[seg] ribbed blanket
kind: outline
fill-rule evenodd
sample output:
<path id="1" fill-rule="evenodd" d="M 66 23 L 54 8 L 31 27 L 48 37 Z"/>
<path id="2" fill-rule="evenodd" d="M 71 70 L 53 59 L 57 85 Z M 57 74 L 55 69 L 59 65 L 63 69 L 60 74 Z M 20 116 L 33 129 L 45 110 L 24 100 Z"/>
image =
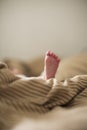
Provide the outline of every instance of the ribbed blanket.
<path id="1" fill-rule="evenodd" d="M 79 105 L 86 104 L 87 102 L 87 75 L 81 75 L 74 77 L 70 79 L 66 79 L 65 81 L 59 82 L 55 79 L 52 79 L 46 80 L 41 77 L 34 77 L 30 78 L 26 77 L 21 78 L 12 74 L 4 63 L 0 63 L 0 106 L 5 106 L 11 109 L 11 108 L 17 111 L 23 111 L 32 112 L 45 113 L 49 111 L 55 107 L 58 106 L 66 107 L 70 107 Z"/>

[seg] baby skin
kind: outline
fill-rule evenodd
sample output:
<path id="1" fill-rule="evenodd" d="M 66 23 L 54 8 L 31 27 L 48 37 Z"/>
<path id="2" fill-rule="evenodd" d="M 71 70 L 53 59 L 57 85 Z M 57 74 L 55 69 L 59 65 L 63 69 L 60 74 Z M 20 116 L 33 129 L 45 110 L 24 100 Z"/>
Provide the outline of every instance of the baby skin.
<path id="1" fill-rule="evenodd" d="M 57 56 L 52 52 L 48 51 L 46 54 L 45 58 L 45 62 L 44 69 L 45 79 L 47 80 L 51 78 L 54 78 L 58 67 L 59 65 L 60 59 L 57 57 L 59 56 Z"/>
<path id="2" fill-rule="evenodd" d="M 56 57 L 56 54 L 52 53 L 54 52 L 48 51 L 45 56 L 44 65 L 44 78 L 47 80 L 51 78 L 55 78 L 55 76 L 57 69 L 59 65 L 60 60 L 57 55 Z M 18 69 L 14 68 L 13 69 L 11 72 L 15 75 L 22 75 L 20 76 L 19 77 L 23 76 L 19 71 Z"/>

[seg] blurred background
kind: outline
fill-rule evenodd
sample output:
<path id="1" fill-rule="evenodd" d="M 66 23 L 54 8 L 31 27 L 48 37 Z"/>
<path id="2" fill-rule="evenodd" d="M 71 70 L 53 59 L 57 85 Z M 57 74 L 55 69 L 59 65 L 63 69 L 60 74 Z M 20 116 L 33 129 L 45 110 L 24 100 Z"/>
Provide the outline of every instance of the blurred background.
<path id="1" fill-rule="evenodd" d="M 8 57 L 15 58 L 19 58 L 23 60 L 30 59 L 31 59 L 37 56 L 44 55 L 44 53 L 48 50 L 50 50 L 64 57 L 78 53 L 83 51 L 87 51 L 87 4 L 87 0 L 0 0 L 0 59 L 2 59 Z"/>

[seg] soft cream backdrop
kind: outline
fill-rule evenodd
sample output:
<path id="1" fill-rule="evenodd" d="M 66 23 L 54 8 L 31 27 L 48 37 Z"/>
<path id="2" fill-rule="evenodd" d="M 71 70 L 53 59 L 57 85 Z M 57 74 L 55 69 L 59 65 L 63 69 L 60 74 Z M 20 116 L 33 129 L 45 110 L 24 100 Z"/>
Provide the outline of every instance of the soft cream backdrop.
<path id="1" fill-rule="evenodd" d="M 74 54 L 87 49 L 87 43 L 86 32 L 87 24 L 86 20 L 87 6 L 87 1 L 85 0 L 0 0 L 0 58 L 9 57 L 15 57 L 23 59 L 28 59 L 45 53 L 46 50 L 51 50 L 61 55 L 66 56 Z"/>

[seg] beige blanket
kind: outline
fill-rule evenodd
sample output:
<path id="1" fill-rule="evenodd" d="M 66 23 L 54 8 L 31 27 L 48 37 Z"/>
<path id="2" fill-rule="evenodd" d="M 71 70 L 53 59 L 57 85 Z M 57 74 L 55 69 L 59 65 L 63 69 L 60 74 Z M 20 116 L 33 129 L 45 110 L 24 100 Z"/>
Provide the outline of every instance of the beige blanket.
<path id="1" fill-rule="evenodd" d="M 67 109 L 60 107 L 58 107 L 48 113 L 38 116 L 32 118 L 30 117 L 24 118 L 17 124 L 13 127 L 14 128 L 10 130 L 87 130 L 87 106 L 83 107 L 84 106 L 76 108 L 71 109 Z"/>
<path id="2" fill-rule="evenodd" d="M 1 116 L 0 123 L 0 130 L 4 130 L 8 128 L 8 130 L 10 130 L 10 128 L 14 126 L 15 123 L 14 122 L 15 118 L 12 113 L 20 117 L 19 115 L 24 115 L 24 116 L 29 114 L 30 117 L 30 113 L 34 114 L 41 113 L 41 114 L 46 113 L 50 111 L 56 107 L 59 107 L 69 109 L 76 108 L 80 106 L 86 106 L 87 104 L 87 75 L 80 75 L 75 77 L 71 79 L 70 78 L 66 80 L 58 83 L 56 79 L 45 80 L 41 77 L 36 77 L 38 78 L 32 77 L 34 78 L 28 78 L 24 77 L 22 78 L 15 76 L 10 72 L 5 64 L 1 63 L 0 66 L 0 118 Z M 7 122 L 11 122 L 10 125 L 7 125 L 10 123 L 5 123 Z M 16 122 L 18 118 L 19 119 L 18 117 L 16 120 Z M 7 119 L 8 116 L 8 121 Z"/>

